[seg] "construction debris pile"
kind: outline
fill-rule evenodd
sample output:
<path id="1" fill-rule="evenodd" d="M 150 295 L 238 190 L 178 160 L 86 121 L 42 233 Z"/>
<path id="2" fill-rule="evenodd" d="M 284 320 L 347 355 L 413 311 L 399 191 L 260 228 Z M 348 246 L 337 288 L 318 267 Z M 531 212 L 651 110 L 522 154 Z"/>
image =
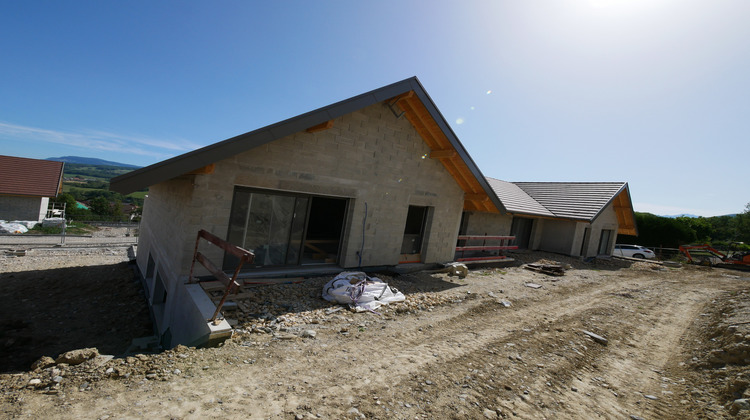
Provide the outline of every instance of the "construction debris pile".
<path id="1" fill-rule="evenodd" d="M 349 309 L 323 299 L 321 293 L 325 286 L 333 281 L 334 277 L 318 277 L 307 279 L 278 279 L 272 283 L 258 284 L 256 280 L 248 280 L 236 294 L 230 294 L 222 311 L 230 325 L 244 328 L 255 333 L 270 333 L 308 325 L 324 324 L 351 313 Z M 441 294 L 433 292 L 426 288 L 415 287 L 414 276 L 430 277 L 426 272 L 394 277 L 379 274 L 378 279 L 387 287 L 398 290 L 398 294 L 393 293 L 390 304 L 379 308 L 378 313 L 385 317 L 390 317 L 395 314 L 429 310 L 436 306 L 459 301 L 463 298 L 460 294 Z M 214 302 L 219 302 L 224 290 L 213 282 L 200 283 Z M 398 296 L 409 295 L 402 300 Z"/>

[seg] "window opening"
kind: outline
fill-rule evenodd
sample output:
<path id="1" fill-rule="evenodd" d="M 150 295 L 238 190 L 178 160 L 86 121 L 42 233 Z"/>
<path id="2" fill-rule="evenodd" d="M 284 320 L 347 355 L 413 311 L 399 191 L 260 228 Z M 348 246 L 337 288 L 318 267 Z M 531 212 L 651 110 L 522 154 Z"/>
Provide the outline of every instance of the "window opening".
<path id="1" fill-rule="evenodd" d="M 590 228 L 587 226 L 584 230 L 581 247 L 580 254 L 583 257 L 587 257 L 586 253 L 588 250 L 588 246 L 590 234 Z"/>
<path id="2" fill-rule="evenodd" d="M 601 234 L 598 252 L 599 255 L 606 255 L 607 253 L 609 243 L 612 232 L 612 230 L 604 229 L 601 232 Z"/>

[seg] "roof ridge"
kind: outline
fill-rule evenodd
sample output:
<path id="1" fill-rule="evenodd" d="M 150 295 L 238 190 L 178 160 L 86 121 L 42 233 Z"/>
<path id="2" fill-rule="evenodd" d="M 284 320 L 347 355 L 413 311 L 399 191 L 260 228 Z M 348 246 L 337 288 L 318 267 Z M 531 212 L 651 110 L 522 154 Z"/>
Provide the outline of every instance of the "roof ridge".
<path id="1" fill-rule="evenodd" d="M 510 182 L 514 185 L 515 185 L 531 198 L 533 200 L 542 207 L 546 210 L 548 211 L 556 217 L 561 217 L 551 209 L 546 206 L 538 200 L 527 191 L 520 186 L 516 183 L 514 182 Z"/>

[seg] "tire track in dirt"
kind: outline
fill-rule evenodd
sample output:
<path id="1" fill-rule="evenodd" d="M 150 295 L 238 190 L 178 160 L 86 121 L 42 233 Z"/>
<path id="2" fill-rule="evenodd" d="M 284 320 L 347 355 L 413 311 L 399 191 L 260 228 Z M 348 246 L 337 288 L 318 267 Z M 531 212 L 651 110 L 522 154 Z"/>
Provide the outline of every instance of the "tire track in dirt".
<path id="1" fill-rule="evenodd" d="M 402 383 L 408 383 L 411 377 L 431 367 L 447 366 L 499 340 L 507 340 L 517 331 L 542 323 L 549 323 L 545 315 L 532 313 L 540 306 L 554 304 L 560 311 L 554 317 L 564 317 L 594 306 L 620 286 L 600 283 L 587 285 L 577 290 L 557 291 L 543 297 L 516 302 L 513 308 L 504 309 L 492 299 L 482 297 L 454 305 L 438 308 L 427 316 L 400 318 L 394 322 L 403 323 L 413 321 L 412 329 L 392 334 L 387 327 L 364 336 L 369 342 L 368 355 L 358 355 L 363 344 L 356 339 L 341 341 L 339 334 L 316 342 L 282 347 L 293 364 L 284 363 L 282 368 L 274 364 L 272 360 L 263 360 L 248 369 L 229 371 L 223 379 L 224 384 L 235 384 L 231 392 L 221 392 L 224 411 L 240 403 L 249 418 L 266 418 L 296 411 L 302 406 L 322 406 L 317 412 L 330 418 L 345 417 L 346 412 L 356 401 L 364 412 L 370 401 L 358 401 L 362 395 L 391 395 L 393 399 L 403 400 L 394 390 Z M 208 408 L 214 406 L 219 393 L 212 392 L 193 396 L 197 400 L 181 404 L 186 411 L 180 410 L 182 416 L 197 417 L 217 414 Z M 216 380 L 207 371 L 203 376 L 163 385 L 169 389 L 156 392 L 173 395 L 190 394 L 193 389 L 204 389 Z M 291 373 L 296 370 L 303 370 L 307 379 L 297 378 L 297 383 L 307 382 L 307 387 L 313 390 L 305 395 L 284 389 Z M 156 402 L 144 401 L 139 407 L 142 413 L 158 412 L 160 408 Z M 248 393 L 255 396 L 254 400 L 264 402 L 258 405 L 230 397 Z M 325 352 L 325 358 L 303 356 L 304 349 Z M 157 390 L 163 386 L 157 384 L 153 387 Z M 578 293 L 586 293 L 583 299 Z"/>
<path id="2" fill-rule="evenodd" d="M 497 395 L 504 394 L 510 405 L 486 399 L 483 392 L 475 392 L 473 403 L 491 407 L 498 406 L 523 418 L 545 417 L 552 418 L 566 412 L 572 417 L 585 417 L 626 418 L 640 412 L 648 418 L 681 418 L 681 413 L 669 397 L 672 392 L 661 388 L 670 380 L 661 374 L 671 355 L 675 355 L 677 343 L 703 306 L 718 291 L 710 288 L 680 292 L 680 287 L 663 288 L 653 282 L 643 298 L 634 300 L 640 311 L 650 314 L 647 318 L 661 321 L 653 325 L 643 322 L 635 326 L 625 315 L 631 306 L 623 305 L 620 311 L 611 311 L 613 290 L 629 288 L 635 290 L 643 285 L 639 283 L 622 284 L 604 288 L 594 293 L 598 297 L 576 305 L 567 306 L 555 320 L 524 319 L 522 312 L 509 324 L 514 327 L 529 326 L 529 332 L 544 330 L 533 334 L 527 345 L 547 350 L 551 355 L 555 350 L 549 345 L 560 332 L 570 338 L 570 332 L 586 326 L 582 318 L 609 314 L 606 324 L 617 341 L 602 349 L 592 342 L 583 345 L 578 335 L 578 342 L 573 347 L 574 355 L 528 360 L 524 357 L 524 368 L 513 368 L 513 363 L 504 362 L 501 370 L 487 362 L 487 352 L 494 354 L 508 349 L 509 339 L 517 338 L 506 332 L 488 334 L 483 337 L 473 337 L 467 333 L 459 334 L 466 338 L 461 347 L 446 350 L 446 340 L 430 338 L 442 344 L 439 349 L 451 354 L 438 364 L 427 363 L 421 377 L 440 377 L 442 372 L 472 371 L 472 366 L 490 365 L 484 371 L 504 384 L 506 392 L 489 392 Z M 512 374 L 523 374 L 525 369 L 538 375 L 534 383 L 521 387 L 511 378 Z M 540 390 L 549 389 L 550 394 L 530 397 L 522 393 L 524 388 Z M 415 388 L 413 378 L 402 379 L 401 389 Z M 454 404 L 435 394 L 435 402 L 449 407 Z M 666 301 L 652 297 L 665 292 L 670 296 Z M 577 299 L 573 297 L 560 302 L 561 308 Z M 419 370 L 410 364 L 407 376 Z M 658 400 L 651 400 L 643 396 L 653 394 Z M 411 410 L 410 414 L 419 414 L 419 410 Z M 371 406 L 371 413 L 377 412 L 377 408 Z M 502 369 L 511 370 L 508 376 Z M 411 394 L 418 400 L 418 392 Z M 498 358 L 494 356 L 493 361 L 497 365 Z M 456 409 L 457 415 L 463 411 Z"/>
<path id="3" fill-rule="evenodd" d="M 524 307 L 516 310 L 500 309 L 498 304 L 492 300 L 483 299 L 464 308 L 460 306 L 442 309 L 448 311 L 462 310 L 458 313 L 431 327 L 426 321 L 417 322 L 410 332 L 393 337 L 384 337 L 380 344 L 370 349 L 379 358 L 388 362 L 380 363 L 375 371 L 358 374 L 356 366 L 350 365 L 342 369 L 352 374 L 329 377 L 329 381 L 338 385 L 326 391 L 328 404 L 336 400 L 336 395 L 388 395 L 396 383 L 401 387 L 410 387 L 409 382 L 413 376 L 431 369 L 441 370 L 456 363 L 460 363 L 471 353 L 503 352 L 503 343 L 517 336 L 518 331 L 537 329 L 540 325 L 553 325 L 557 320 L 572 316 L 603 304 L 610 298 L 611 292 L 622 288 L 616 284 L 595 284 L 577 291 L 587 295 L 583 299 L 579 293 L 571 292 L 566 296 L 552 294 L 533 303 L 518 305 Z M 554 304 L 557 309 L 554 318 L 541 313 L 534 313 L 539 306 Z M 379 409 L 371 404 L 364 403 L 370 406 L 369 414 L 374 414 Z M 348 407 L 342 400 L 340 407 Z M 359 382 L 350 380 L 356 377 Z"/>
<path id="4" fill-rule="evenodd" d="M 272 341 L 265 335 L 251 337 L 257 344 L 202 351 L 189 367 L 180 366 L 184 374 L 168 381 L 104 382 L 94 391 L 99 397 L 77 402 L 71 394 L 69 407 L 51 412 L 66 418 L 91 417 L 92 413 L 120 413 L 126 417 L 221 418 L 288 418 L 292 417 L 355 418 L 363 414 L 368 418 L 482 418 L 492 413 L 516 414 L 521 418 L 628 418 L 628 413 L 647 418 L 677 418 L 675 401 L 661 390 L 676 392 L 678 378 L 669 377 L 669 388 L 662 388 L 664 375 L 675 362 L 680 337 L 711 297 L 725 286 L 706 283 L 699 286 L 680 280 L 682 273 L 604 272 L 573 272 L 565 283 L 544 282 L 544 289 L 534 290 L 518 286 L 528 279 L 522 269 L 500 285 L 515 297 L 512 308 L 503 308 L 485 293 L 461 302 L 397 317 L 378 318 L 364 314 L 348 322 L 348 335 L 342 334 L 338 322 L 321 325 L 316 340 Z M 606 336 L 611 341 L 605 348 L 580 333 L 583 328 Z M 230 365 L 227 355 L 242 355 Z M 659 400 L 645 400 L 643 394 L 654 394 Z M 253 359 L 253 363 L 243 364 L 242 359 Z"/>

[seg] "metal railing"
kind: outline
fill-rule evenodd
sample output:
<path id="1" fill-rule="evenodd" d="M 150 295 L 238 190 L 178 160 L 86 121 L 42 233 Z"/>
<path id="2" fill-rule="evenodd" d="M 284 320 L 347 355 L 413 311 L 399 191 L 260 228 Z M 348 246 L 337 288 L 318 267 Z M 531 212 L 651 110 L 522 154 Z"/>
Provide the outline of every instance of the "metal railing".
<path id="1" fill-rule="evenodd" d="M 201 229 L 197 235 L 195 247 L 189 275 L 189 281 L 194 284 L 194 279 L 193 275 L 196 261 L 197 261 L 212 274 L 215 278 L 226 286 L 225 291 L 213 315 L 208 321 L 209 322 L 216 324 L 216 320 L 229 294 L 238 290 L 240 285 L 236 280 L 244 262 L 251 263 L 254 259 L 255 255 L 251 252 L 223 240 L 207 231 Z M 231 279 L 220 269 L 214 264 L 198 250 L 201 238 L 218 247 L 239 259 L 239 263 L 235 270 Z"/>

